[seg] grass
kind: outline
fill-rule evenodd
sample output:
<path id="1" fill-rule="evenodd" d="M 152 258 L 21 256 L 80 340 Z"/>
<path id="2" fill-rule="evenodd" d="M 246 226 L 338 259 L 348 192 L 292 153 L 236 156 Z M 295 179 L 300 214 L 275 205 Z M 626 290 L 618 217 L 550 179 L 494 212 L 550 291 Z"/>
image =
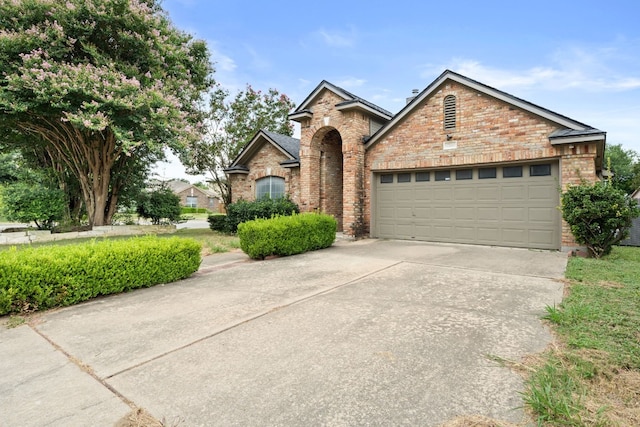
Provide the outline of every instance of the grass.
<path id="1" fill-rule="evenodd" d="M 640 248 L 626 247 L 615 247 L 610 255 L 601 259 L 570 258 L 566 271 L 567 285 L 567 295 L 560 306 L 547 308 L 548 313 L 546 319 L 550 321 L 557 338 L 557 345 L 545 353 L 536 361 L 534 371 L 528 378 L 524 398 L 526 406 L 532 411 L 539 426 L 625 426 L 640 425 Z"/>
<path id="2" fill-rule="evenodd" d="M 186 228 L 175 231 L 177 233 L 166 235 L 169 236 L 173 235 L 181 237 L 191 238 L 200 242 L 203 247 L 203 257 L 210 254 L 227 252 L 241 248 L 240 247 L 239 238 L 235 235 L 230 235 L 217 232 L 207 229 L 189 229 Z"/>
<path id="3" fill-rule="evenodd" d="M 202 256 L 206 256 L 211 254 L 228 252 L 240 248 L 239 238 L 234 235 L 228 235 L 213 231 L 207 228 L 195 229 L 190 229 L 184 228 L 178 230 L 174 233 L 158 234 L 158 237 L 169 237 L 176 236 L 194 239 L 202 244 Z M 92 237 L 73 239 L 35 243 L 29 244 L 33 247 L 57 245 L 55 246 L 76 244 L 96 239 L 126 239 L 133 236 L 108 236 L 98 238 Z M 10 249 L 11 245 L 0 245 L 0 252 Z"/>

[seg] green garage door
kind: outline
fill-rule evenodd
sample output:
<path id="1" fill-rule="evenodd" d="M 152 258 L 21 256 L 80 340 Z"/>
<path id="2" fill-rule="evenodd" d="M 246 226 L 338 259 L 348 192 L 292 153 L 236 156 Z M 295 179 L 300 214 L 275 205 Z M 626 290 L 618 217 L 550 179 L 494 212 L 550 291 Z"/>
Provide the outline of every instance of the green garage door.
<path id="1" fill-rule="evenodd" d="M 374 237 L 417 240 L 549 249 L 560 249 L 561 226 L 560 228 L 558 162 L 544 163 L 453 169 L 379 173 L 375 175 L 373 210 L 374 215 L 372 233 Z"/>

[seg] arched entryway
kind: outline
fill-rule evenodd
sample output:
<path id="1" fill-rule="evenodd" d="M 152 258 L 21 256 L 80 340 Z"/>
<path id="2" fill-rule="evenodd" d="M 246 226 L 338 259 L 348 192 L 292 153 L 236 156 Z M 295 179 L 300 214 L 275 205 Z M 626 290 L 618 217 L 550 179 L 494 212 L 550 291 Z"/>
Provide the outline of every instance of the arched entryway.
<path id="1" fill-rule="evenodd" d="M 320 211 L 331 215 L 335 217 L 338 223 L 338 230 L 343 231 L 343 164 L 342 141 L 340 133 L 334 128 L 327 127 L 321 129 L 314 135 L 312 146 L 314 150 L 316 150 L 318 162 L 318 206 Z"/>

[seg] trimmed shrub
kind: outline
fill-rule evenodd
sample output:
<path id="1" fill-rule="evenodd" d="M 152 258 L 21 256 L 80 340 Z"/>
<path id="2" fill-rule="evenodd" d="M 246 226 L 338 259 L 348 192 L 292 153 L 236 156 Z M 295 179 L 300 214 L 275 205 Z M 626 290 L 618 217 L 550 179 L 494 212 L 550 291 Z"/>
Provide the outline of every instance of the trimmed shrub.
<path id="1" fill-rule="evenodd" d="M 143 194 L 138 202 L 137 213 L 144 218 L 151 219 L 152 224 L 158 225 L 164 220 L 171 222 L 179 221 L 181 215 L 180 198 L 168 188 L 160 188 L 149 193 Z"/>
<path id="2" fill-rule="evenodd" d="M 18 182 L 13 184 L 8 185 L 1 190 L 1 194 L 3 202 L 0 211 L 8 220 L 27 224 L 31 222 L 35 223 L 38 229 L 43 229 L 48 230 L 52 229 L 55 223 L 64 217 L 66 202 L 64 192 L 59 189 L 43 186 L 39 184 L 29 184 L 25 182 Z"/>
<path id="3" fill-rule="evenodd" d="M 223 214 L 213 214 L 209 215 L 207 221 L 209 222 L 209 226 L 211 230 L 224 233 L 230 233 L 230 228 L 228 222 L 227 215 Z"/>
<path id="4" fill-rule="evenodd" d="M 0 258 L 0 315 L 16 312 L 48 309 L 54 307 L 72 305 L 102 295 L 107 295 L 174 281 L 188 277 L 198 269 L 201 261 L 200 255 L 201 245 L 195 240 L 175 237 L 160 238 L 154 235 L 123 240 L 105 240 L 65 246 L 47 246 L 19 249 L 14 248 L 4 252 Z"/>
<path id="5" fill-rule="evenodd" d="M 570 225 L 572 234 L 578 243 L 586 246 L 593 257 L 597 258 L 609 254 L 614 244 L 628 237 L 633 218 L 640 216 L 640 211 L 635 200 L 628 196 L 624 191 L 616 189 L 607 183 L 597 182 L 593 184 L 585 183 L 575 186 L 569 186 L 567 190 L 562 197 L 562 214 L 565 221 Z"/>
<path id="6" fill-rule="evenodd" d="M 337 222 L 332 216 L 326 214 L 308 213 L 289 215 L 268 219 L 259 219 L 242 223 L 238 227 L 238 234 L 242 250 L 250 257 L 254 259 L 261 259 L 273 255 L 286 256 L 324 248 L 331 246 L 335 239 Z"/>
<path id="7" fill-rule="evenodd" d="M 299 209 L 297 205 L 287 197 L 274 199 L 265 198 L 255 201 L 247 201 L 241 200 L 227 206 L 227 219 L 229 232 L 233 233 L 237 233 L 238 224 L 248 221 L 265 218 L 271 218 L 275 216 L 287 216 L 295 213 L 299 213 Z"/>

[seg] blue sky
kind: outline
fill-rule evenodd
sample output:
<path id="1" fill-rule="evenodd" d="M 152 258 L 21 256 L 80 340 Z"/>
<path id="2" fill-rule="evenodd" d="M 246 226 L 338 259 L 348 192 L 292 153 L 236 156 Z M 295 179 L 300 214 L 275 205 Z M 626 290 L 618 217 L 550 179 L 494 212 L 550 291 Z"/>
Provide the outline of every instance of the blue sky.
<path id="1" fill-rule="evenodd" d="M 163 6 L 177 27 L 207 41 L 215 68 L 215 79 L 233 93 L 249 84 L 258 89 L 276 88 L 299 105 L 323 78 L 394 113 L 399 111 L 414 88 L 422 90 L 446 69 L 451 70 L 607 132 L 607 142 L 640 152 L 640 3 L 636 0 L 584 1 L 456 1 L 446 2 L 330 0 L 320 1 L 164 0 Z M 158 166 L 158 170 L 167 177 L 185 177 L 194 182 L 199 178 L 186 176 L 175 161 Z"/>

